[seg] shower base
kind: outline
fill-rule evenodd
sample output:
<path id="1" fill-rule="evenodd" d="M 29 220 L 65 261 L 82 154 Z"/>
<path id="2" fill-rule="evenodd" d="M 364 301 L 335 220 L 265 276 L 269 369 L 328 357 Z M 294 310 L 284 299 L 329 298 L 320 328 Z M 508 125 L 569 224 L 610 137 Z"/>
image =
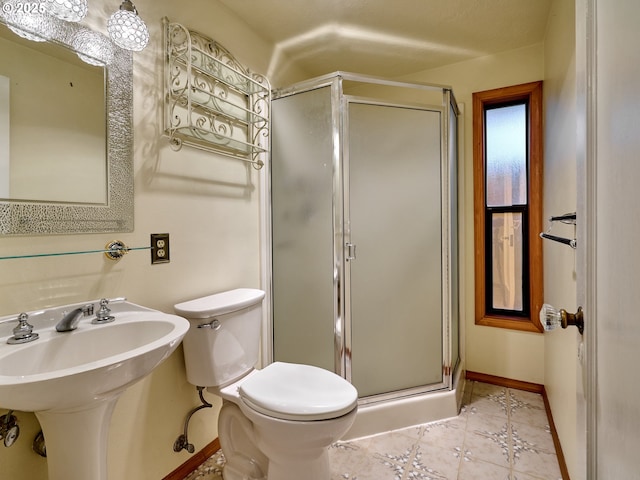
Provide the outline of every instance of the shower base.
<path id="1" fill-rule="evenodd" d="M 340 440 L 349 440 L 378 434 L 408 427 L 445 419 L 457 416 L 461 407 L 465 382 L 463 368 L 458 368 L 453 380 L 454 389 L 446 391 L 438 391 L 359 406 L 355 422 L 349 431 Z"/>

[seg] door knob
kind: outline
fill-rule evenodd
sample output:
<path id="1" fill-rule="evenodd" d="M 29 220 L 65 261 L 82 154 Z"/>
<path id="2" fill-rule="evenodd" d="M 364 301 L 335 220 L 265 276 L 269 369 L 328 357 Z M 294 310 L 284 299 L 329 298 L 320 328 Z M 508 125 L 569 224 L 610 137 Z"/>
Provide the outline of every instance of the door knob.
<path id="1" fill-rule="evenodd" d="M 578 329 L 580 334 L 582 335 L 584 331 L 584 320 L 582 307 L 578 307 L 577 313 L 572 314 L 563 309 L 559 310 L 548 304 L 543 304 L 543 305 L 540 311 L 540 321 L 546 331 L 551 331 L 561 325 L 564 330 L 570 325 L 575 325 Z"/>

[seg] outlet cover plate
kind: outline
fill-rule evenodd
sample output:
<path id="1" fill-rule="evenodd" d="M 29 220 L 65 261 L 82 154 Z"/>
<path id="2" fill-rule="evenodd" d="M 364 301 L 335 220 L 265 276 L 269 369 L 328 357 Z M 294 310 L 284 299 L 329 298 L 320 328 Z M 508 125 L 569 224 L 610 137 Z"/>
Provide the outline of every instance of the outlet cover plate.
<path id="1" fill-rule="evenodd" d="M 161 234 L 151 234 L 151 264 L 166 263 L 170 262 L 169 233 L 163 233 Z"/>

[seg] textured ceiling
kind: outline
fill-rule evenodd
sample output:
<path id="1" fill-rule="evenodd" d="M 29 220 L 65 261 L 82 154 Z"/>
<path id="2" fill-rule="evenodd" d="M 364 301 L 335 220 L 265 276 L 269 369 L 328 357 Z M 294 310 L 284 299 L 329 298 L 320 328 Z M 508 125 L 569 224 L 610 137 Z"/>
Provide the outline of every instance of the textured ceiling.
<path id="1" fill-rule="evenodd" d="M 400 76 L 485 55 L 543 42 L 551 0 L 217 0 L 241 18 L 259 35 L 275 45 L 267 76 L 271 77 L 291 63 L 312 77 L 340 70 L 387 77 Z"/>

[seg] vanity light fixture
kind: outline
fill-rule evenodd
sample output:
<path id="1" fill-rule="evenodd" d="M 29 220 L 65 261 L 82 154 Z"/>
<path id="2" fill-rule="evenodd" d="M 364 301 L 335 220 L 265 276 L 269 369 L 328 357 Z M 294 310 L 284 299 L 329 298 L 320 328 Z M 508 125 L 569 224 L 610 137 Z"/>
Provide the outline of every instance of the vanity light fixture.
<path id="1" fill-rule="evenodd" d="M 145 48 L 149 40 L 149 33 L 146 25 L 143 20 L 139 17 L 136 8 L 130 0 L 124 0 L 120 6 L 119 10 L 113 13 L 108 21 L 107 29 L 111 38 L 115 44 L 126 50 L 135 51 L 140 51 Z"/>
<path id="2" fill-rule="evenodd" d="M 33 34 L 27 29 L 22 28 L 8 23 L 7 27 L 17 35 L 28 40 L 38 42 L 44 42 L 48 40 L 46 38 L 39 35 Z"/>
<path id="3" fill-rule="evenodd" d="M 115 45 L 103 34 L 89 30 L 79 32 L 73 39 L 72 45 L 79 58 L 88 64 L 102 67 L 109 64 L 113 61 Z"/>
<path id="4" fill-rule="evenodd" d="M 63 20 L 73 22 L 79 22 L 86 16 L 88 8 L 87 4 L 87 0 L 43 0 L 46 11 L 52 15 Z"/>
<path id="5" fill-rule="evenodd" d="M 43 11 L 44 6 L 38 2 L 27 3 L 16 0 L 7 0 L 0 2 L 2 6 L 0 14 L 0 18 L 5 20 L 8 28 L 20 37 L 37 42 L 44 42 L 48 40 L 51 29 L 51 20 Z"/>

